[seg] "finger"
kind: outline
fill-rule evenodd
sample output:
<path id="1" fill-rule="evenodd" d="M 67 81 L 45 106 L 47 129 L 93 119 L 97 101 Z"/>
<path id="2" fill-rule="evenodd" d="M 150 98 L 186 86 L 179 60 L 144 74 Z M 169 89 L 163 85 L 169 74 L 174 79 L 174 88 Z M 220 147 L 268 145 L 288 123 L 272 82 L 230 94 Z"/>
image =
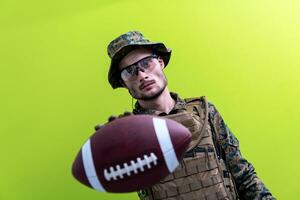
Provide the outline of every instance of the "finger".
<path id="1" fill-rule="evenodd" d="M 123 115 L 125 116 L 129 116 L 133 114 L 132 113 L 127 111 L 126 112 L 125 111 Z"/>
<path id="2" fill-rule="evenodd" d="M 96 131 L 103 127 L 105 125 L 99 124 L 94 127 L 94 128 Z"/>
<path id="3" fill-rule="evenodd" d="M 109 123 L 110 122 L 116 119 L 118 117 L 114 116 L 110 116 L 108 119 Z"/>

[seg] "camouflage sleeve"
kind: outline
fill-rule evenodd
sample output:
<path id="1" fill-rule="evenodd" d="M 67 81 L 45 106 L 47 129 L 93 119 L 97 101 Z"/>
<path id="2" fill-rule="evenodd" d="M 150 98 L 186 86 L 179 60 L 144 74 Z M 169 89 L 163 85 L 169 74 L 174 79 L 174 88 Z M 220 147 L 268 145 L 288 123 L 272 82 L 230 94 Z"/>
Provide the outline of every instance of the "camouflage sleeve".
<path id="1" fill-rule="evenodd" d="M 218 142 L 225 154 L 225 159 L 228 166 L 234 179 L 238 193 L 240 199 L 245 200 L 275 200 L 275 199 L 270 192 L 259 178 L 256 173 L 254 168 L 252 164 L 247 161 L 242 155 L 239 148 L 239 142 L 233 134 L 225 123 L 223 119 L 220 114 L 212 103 L 209 103 L 209 111 L 217 133 Z"/>

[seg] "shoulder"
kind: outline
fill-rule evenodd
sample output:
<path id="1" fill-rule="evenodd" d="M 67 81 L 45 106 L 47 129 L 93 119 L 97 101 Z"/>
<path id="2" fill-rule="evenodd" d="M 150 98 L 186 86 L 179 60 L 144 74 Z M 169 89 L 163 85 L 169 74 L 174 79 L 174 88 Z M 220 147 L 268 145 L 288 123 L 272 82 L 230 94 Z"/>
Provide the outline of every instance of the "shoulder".
<path id="1" fill-rule="evenodd" d="M 217 109 L 215 105 L 210 101 L 208 101 L 208 104 L 209 114 L 212 121 L 211 122 L 212 124 L 216 129 L 218 136 L 218 138 L 222 144 L 226 146 L 228 145 L 232 146 L 237 147 L 239 146 L 239 142 L 238 140 L 229 128 L 225 122 L 219 111 Z"/>
<path id="2" fill-rule="evenodd" d="M 207 101 L 209 114 L 213 117 L 218 116 L 216 115 L 220 115 L 220 114 L 215 105 L 213 102 L 214 101 L 208 100 Z"/>
<path id="3" fill-rule="evenodd" d="M 216 107 L 212 101 L 211 102 L 207 96 L 200 96 L 198 97 L 194 97 L 184 98 L 185 104 L 186 102 L 187 107 L 197 106 L 201 106 L 199 107 L 202 108 L 203 111 L 206 111 L 206 108 L 208 111 L 210 116 L 211 115 L 212 117 L 216 117 L 214 116 L 219 115 L 219 113 Z"/>

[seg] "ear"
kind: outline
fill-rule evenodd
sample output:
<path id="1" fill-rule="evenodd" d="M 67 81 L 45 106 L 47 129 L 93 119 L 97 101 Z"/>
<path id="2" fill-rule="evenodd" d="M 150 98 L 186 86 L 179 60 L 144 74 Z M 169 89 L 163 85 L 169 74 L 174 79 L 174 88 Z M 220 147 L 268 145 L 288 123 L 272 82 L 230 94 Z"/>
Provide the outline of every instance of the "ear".
<path id="1" fill-rule="evenodd" d="M 164 69 L 165 65 L 163 59 L 160 57 L 158 57 L 158 62 L 160 63 L 161 69 Z"/>

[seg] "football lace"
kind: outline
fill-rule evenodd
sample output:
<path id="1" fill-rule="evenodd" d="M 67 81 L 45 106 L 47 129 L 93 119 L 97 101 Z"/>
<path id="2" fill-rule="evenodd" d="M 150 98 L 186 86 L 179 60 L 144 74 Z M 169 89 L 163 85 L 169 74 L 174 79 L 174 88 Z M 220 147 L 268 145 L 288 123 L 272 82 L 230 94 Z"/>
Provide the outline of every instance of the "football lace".
<path id="1" fill-rule="evenodd" d="M 114 168 L 113 166 L 109 167 L 109 170 L 105 169 L 104 170 L 104 176 L 107 181 L 111 181 L 111 179 L 116 180 L 118 180 L 118 178 L 123 179 L 124 177 L 124 175 L 131 176 L 132 173 L 137 174 L 140 170 L 140 172 L 144 172 L 146 166 L 150 170 L 152 166 L 150 165 L 153 163 L 155 167 L 157 164 L 157 157 L 154 153 L 150 153 L 150 156 L 146 155 L 144 155 L 142 159 L 139 157 L 135 160 L 137 161 L 132 160 L 131 159 L 130 164 L 124 163 L 122 169 L 120 165 L 116 165 Z"/>

